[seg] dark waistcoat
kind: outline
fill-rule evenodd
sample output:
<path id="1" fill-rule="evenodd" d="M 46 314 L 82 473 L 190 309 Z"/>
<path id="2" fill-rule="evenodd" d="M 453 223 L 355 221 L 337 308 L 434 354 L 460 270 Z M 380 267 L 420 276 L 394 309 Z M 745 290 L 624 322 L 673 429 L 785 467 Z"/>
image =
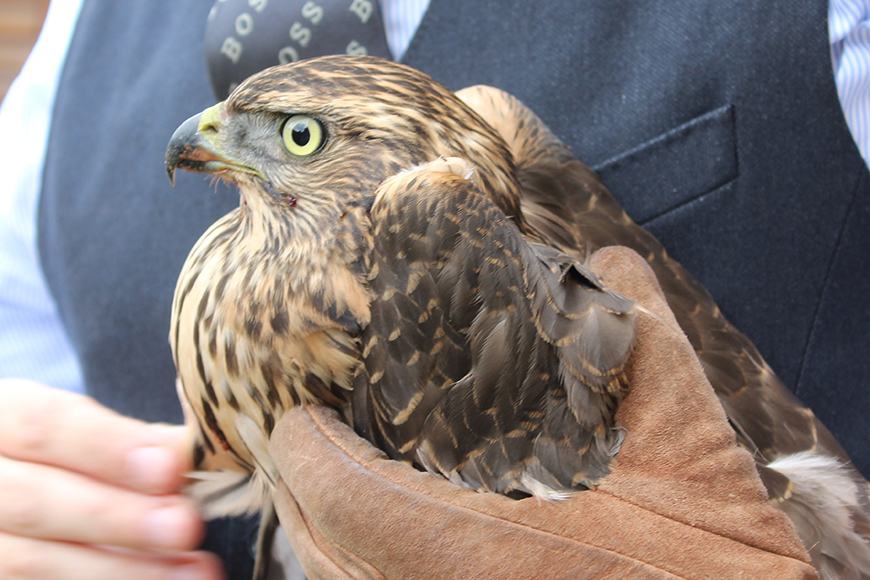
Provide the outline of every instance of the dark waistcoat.
<path id="1" fill-rule="evenodd" d="M 713 293 L 729 320 L 753 339 L 772 367 L 836 435 L 864 473 L 870 473 L 870 423 L 865 417 L 870 399 L 870 175 L 851 138 L 840 109 L 831 70 L 825 2 L 656 0 L 558 2 L 433 0 L 404 60 L 453 88 L 485 83 L 510 91 L 532 108 L 586 163 L 595 166 L 634 219 L 648 228 Z M 203 28 L 212 0 L 132 2 L 86 0 L 65 67 L 55 110 L 39 213 L 39 243 L 45 274 L 82 365 L 89 392 L 103 403 L 146 420 L 181 421 L 167 336 L 174 283 L 187 253 L 204 229 L 239 202 L 236 194 L 197 175 L 179 174 L 174 190 L 166 179 L 162 160 L 168 138 L 183 120 L 213 103 L 202 52 Z M 229 553 L 231 578 L 248 578 L 244 545 Z M 247 538 L 244 524 L 212 534 L 212 544 L 222 543 L 219 534 Z"/>

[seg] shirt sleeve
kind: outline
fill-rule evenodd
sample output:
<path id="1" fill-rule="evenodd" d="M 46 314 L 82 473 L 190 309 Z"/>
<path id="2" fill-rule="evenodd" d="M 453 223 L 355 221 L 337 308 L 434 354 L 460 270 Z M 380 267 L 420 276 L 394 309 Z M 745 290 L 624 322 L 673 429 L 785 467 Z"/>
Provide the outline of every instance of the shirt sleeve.
<path id="1" fill-rule="evenodd" d="M 21 72 L 10 88 L 0 108 L 0 162 L 4 179 L 0 187 L 0 377 L 28 378 L 59 388 L 82 392 L 83 384 L 80 369 L 41 271 L 36 238 L 37 208 L 55 93 L 67 50 L 83 0 L 54 0 L 51 4 L 40 36 Z"/>

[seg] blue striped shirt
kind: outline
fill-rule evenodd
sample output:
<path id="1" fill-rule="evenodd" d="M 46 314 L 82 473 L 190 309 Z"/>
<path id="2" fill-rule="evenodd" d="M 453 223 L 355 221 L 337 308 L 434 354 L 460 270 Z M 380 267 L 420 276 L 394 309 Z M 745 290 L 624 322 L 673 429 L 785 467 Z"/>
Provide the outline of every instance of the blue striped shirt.
<path id="1" fill-rule="evenodd" d="M 865 162 L 870 162 L 870 82 L 870 3 L 866 0 L 831 0 L 829 7 L 829 32 L 831 41 L 833 69 L 839 95 L 846 120 Z"/>
<path id="2" fill-rule="evenodd" d="M 392 55 L 395 60 L 401 60 L 429 4 L 429 0 L 381 0 L 380 4 L 382 12 L 388 44 Z"/>

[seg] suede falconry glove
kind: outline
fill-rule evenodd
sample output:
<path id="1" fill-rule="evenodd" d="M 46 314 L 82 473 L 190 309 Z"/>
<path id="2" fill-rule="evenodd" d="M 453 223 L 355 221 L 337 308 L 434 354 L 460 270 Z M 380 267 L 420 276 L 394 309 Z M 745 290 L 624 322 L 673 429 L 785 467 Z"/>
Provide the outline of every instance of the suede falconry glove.
<path id="1" fill-rule="evenodd" d="M 624 248 L 606 248 L 593 255 L 591 266 L 604 284 L 646 308 L 638 317 L 636 345 L 627 369 L 630 391 L 616 414 L 617 424 L 627 432 L 611 473 L 594 489 L 577 493 L 564 500 L 513 499 L 493 493 L 477 493 L 390 459 L 340 421 L 335 411 L 319 406 L 297 407 L 285 415 L 273 433 L 269 448 L 282 476 L 275 498 L 277 514 L 309 579 L 524 578 L 763 579 L 816 579 L 808 555 L 786 516 L 771 506 L 750 454 L 735 445 L 735 436 L 689 342 L 679 329 L 651 270 L 640 256 Z"/>

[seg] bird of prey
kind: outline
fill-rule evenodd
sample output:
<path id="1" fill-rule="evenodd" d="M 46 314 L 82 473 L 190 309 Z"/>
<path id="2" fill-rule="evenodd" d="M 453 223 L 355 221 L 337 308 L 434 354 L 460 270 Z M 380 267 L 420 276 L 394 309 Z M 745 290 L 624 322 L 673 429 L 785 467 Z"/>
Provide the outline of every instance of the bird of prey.
<path id="1" fill-rule="evenodd" d="M 680 325 L 693 345 L 741 444 L 753 454 L 772 503 L 790 516 L 823 578 L 870 578 L 868 486 L 830 433 L 782 384 L 750 341 L 725 320 L 710 295 L 650 234 L 632 222 L 606 188 L 531 111 L 510 95 L 490 87 L 474 87 L 453 93 L 424 74 L 398 64 L 367 57 L 334 56 L 272 68 L 247 79 L 227 99 L 182 123 L 167 146 L 166 167 L 172 180 L 177 168 L 216 175 L 238 186 L 241 205 L 213 225 L 194 246 L 182 270 L 174 298 L 170 340 L 179 376 L 179 390 L 194 428 L 197 466 L 217 473 L 199 485 L 216 515 L 261 508 L 278 476 L 266 450 L 269 435 L 282 413 L 296 404 L 315 403 L 337 407 L 358 432 L 390 455 L 477 490 L 551 498 L 589 488 L 606 475 L 624 436 L 613 415 L 628 388 L 622 368 L 632 349 L 638 305 L 606 289 L 584 265 L 591 252 L 608 245 L 630 246 L 648 260 Z"/>

